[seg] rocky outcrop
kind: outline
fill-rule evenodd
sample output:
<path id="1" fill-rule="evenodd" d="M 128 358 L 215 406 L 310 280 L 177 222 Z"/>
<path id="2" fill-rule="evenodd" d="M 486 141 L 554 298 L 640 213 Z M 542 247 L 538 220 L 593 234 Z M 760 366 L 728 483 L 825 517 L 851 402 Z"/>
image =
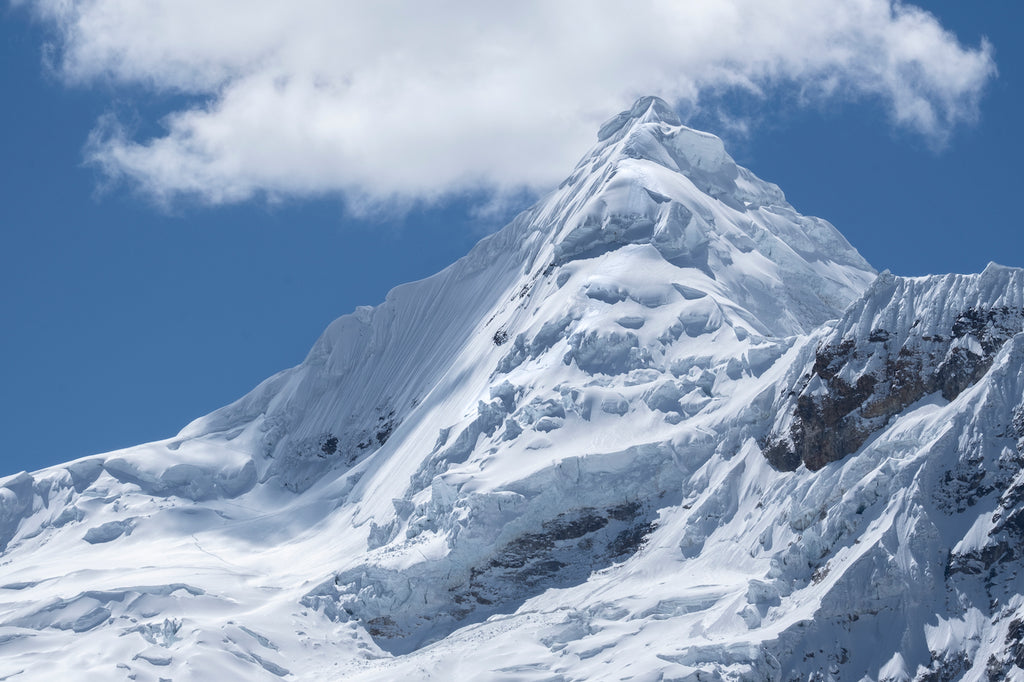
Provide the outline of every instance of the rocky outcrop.
<path id="1" fill-rule="evenodd" d="M 602 509 L 591 507 L 568 510 L 540 523 L 537 529 L 523 532 L 495 545 L 491 551 L 467 567 L 447 558 L 436 562 L 445 569 L 428 576 L 371 565 L 341 573 L 306 596 L 302 602 L 313 609 L 322 608 L 329 617 L 343 622 L 352 619 L 362 624 L 378 646 L 396 655 L 411 652 L 463 626 L 495 614 L 512 612 L 528 599 L 548 589 L 578 584 L 595 570 L 603 569 L 636 553 L 656 526 L 656 514 L 650 505 L 632 500 Z"/>
<path id="2" fill-rule="evenodd" d="M 893 417 L 921 399 L 934 394 L 950 402 L 987 373 L 999 349 L 1016 333 L 1024 330 L 1024 307 L 987 302 L 968 296 L 941 296 L 940 303 L 947 306 L 937 321 L 934 314 L 925 322 L 914 314 L 922 297 L 929 302 L 942 290 L 942 278 L 933 278 L 931 296 L 919 292 L 921 281 L 901 280 L 885 274 L 874 289 L 875 295 L 891 295 L 882 311 L 875 311 L 873 323 L 890 323 L 864 329 L 864 315 L 848 314 L 840 328 L 817 347 L 813 362 L 802 378 L 802 385 L 790 393 L 788 429 L 772 432 L 760 442 L 765 456 L 777 470 L 792 471 L 802 464 L 815 471 L 858 450 L 870 436 L 886 426 Z M 854 303 L 854 312 L 871 307 L 871 297 Z M 885 314 L 898 309 L 898 317 Z"/>

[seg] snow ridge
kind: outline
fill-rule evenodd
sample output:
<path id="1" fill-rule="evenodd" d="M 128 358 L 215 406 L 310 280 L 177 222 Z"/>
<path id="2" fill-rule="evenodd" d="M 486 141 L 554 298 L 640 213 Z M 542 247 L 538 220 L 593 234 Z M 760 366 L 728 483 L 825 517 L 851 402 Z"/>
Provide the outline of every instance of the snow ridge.
<path id="1" fill-rule="evenodd" d="M 430 278 L 398 287 L 377 307 L 360 309 L 331 323 L 302 364 L 269 378 L 245 397 L 190 424 L 177 437 L 0 480 L 0 678 L 165 679 L 757 679 L 1002 679 L 1024 674 L 1021 514 L 1024 446 L 1024 271 L 992 265 L 984 273 L 908 279 L 874 271 L 831 224 L 795 212 L 779 189 L 736 164 L 717 137 L 682 126 L 669 105 L 649 96 L 601 126 L 597 142 L 560 187 L 448 268 Z"/>

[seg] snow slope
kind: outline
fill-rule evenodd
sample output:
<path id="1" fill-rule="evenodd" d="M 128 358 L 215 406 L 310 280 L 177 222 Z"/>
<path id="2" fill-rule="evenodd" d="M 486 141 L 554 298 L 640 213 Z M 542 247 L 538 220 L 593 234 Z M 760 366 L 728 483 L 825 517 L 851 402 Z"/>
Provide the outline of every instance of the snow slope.
<path id="1" fill-rule="evenodd" d="M 560 187 L 440 274 L 393 290 L 381 306 L 360 309 L 330 324 L 302 364 L 273 376 L 242 399 L 187 426 L 177 437 L 6 479 L 0 485 L 0 679 L 429 679 L 561 680 L 758 679 L 1024 679 L 1024 601 L 1019 578 L 1024 491 L 1024 271 L 991 265 L 983 274 L 907 279 L 876 273 L 828 222 L 796 213 L 778 188 L 736 165 L 717 138 L 682 126 L 664 101 L 645 97 L 603 126 L 597 143 Z"/>

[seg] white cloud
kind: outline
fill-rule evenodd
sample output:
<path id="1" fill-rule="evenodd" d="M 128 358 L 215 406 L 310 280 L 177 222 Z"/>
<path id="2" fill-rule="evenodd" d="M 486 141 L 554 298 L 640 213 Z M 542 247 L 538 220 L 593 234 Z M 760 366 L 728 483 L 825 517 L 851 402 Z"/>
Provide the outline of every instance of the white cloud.
<path id="1" fill-rule="evenodd" d="M 765 90 L 790 85 L 807 99 L 872 97 L 886 104 L 893 122 L 941 142 L 957 124 L 973 120 L 983 87 L 996 72 L 989 44 L 966 48 L 928 12 L 890 0 L 634 0 L 527 0 L 497 4 L 468 0 L 341 2 L 334 0 L 248 0 L 11 0 L 28 7 L 54 27 L 55 67 L 68 84 L 130 86 L 128 93 L 150 92 L 193 95 L 202 102 L 167 114 L 164 135 L 139 139 L 108 119 L 99 123 L 87 146 L 88 159 L 112 178 L 128 179 L 160 200 L 188 196 L 212 203 L 242 201 L 254 196 L 301 197 L 343 193 L 356 203 L 389 199 L 430 201 L 457 192 L 548 187 L 560 179 L 592 141 L 599 123 L 644 93 L 694 105 L 705 94 L 738 87 L 759 98 Z"/>

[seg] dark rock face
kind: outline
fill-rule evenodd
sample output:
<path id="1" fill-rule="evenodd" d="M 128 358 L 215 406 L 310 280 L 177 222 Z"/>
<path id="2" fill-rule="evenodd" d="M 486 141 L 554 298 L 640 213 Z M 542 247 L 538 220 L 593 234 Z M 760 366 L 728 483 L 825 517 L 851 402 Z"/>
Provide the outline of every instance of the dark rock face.
<path id="1" fill-rule="evenodd" d="M 991 472 L 981 468 L 976 469 L 973 487 L 962 486 L 969 492 L 966 506 L 970 506 L 996 490 L 1002 490 L 991 517 L 991 527 L 982 546 L 964 551 L 951 552 L 945 571 L 947 577 L 959 573 L 988 576 L 986 587 L 992 587 L 991 582 L 995 574 L 992 569 L 998 564 L 1021 561 L 1024 557 L 1024 479 L 1020 474 L 1024 461 L 1024 456 L 1019 454 L 999 463 L 999 467 Z M 962 511 L 965 504 L 962 497 L 959 501 L 958 511 Z"/>
<path id="2" fill-rule="evenodd" d="M 303 598 L 302 604 L 322 611 L 335 621 L 359 620 L 379 647 L 397 655 L 409 653 L 469 623 L 481 621 L 494 614 L 514 612 L 523 602 L 547 589 L 570 586 L 582 582 L 595 570 L 600 570 L 637 552 L 657 525 L 654 505 L 632 501 L 601 509 L 590 507 L 568 510 L 540 523 L 536 530 L 524 532 L 494 547 L 489 555 L 466 567 L 448 562 L 444 573 L 426 578 L 388 569 L 356 569 L 336 576 Z"/>
<path id="3" fill-rule="evenodd" d="M 1019 618 L 1014 618 L 1009 623 L 1004 641 L 1004 647 L 1001 653 L 991 655 L 986 662 L 985 673 L 987 680 L 994 682 L 1010 679 L 1015 668 L 1024 668 L 1024 621 Z"/>
<path id="4" fill-rule="evenodd" d="M 607 510 L 588 508 L 564 514 L 543 523 L 539 532 L 525 533 L 500 548 L 486 564 L 472 569 L 468 589 L 462 587 L 474 601 L 485 605 L 510 602 L 524 589 L 538 593 L 547 587 L 572 583 L 583 578 L 593 570 L 624 558 L 637 551 L 654 527 L 650 512 L 637 503 L 626 503 Z"/>
<path id="5" fill-rule="evenodd" d="M 845 338 L 823 344 L 817 349 L 812 367 L 797 391 L 789 433 L 771 433 L 760 442 L 765 456 L 777 470 L 791 471 L 803 464 L 813 471 L 855 452 L 873 434 L 885 426 L 891 418 L 925 396 L 939 392 L 945 400 L 952 400 L 980 379 L 989 369 L 997 352 L 1012 335 L 1024 329 L 1024 309 L 970 307 L 958 313 L 948 331 L 940 334 L 915 332 L 919 325 L 917 320 L 902 343 L 895 333 L 879 328 L 872 330 L 866 339 Z"/>

